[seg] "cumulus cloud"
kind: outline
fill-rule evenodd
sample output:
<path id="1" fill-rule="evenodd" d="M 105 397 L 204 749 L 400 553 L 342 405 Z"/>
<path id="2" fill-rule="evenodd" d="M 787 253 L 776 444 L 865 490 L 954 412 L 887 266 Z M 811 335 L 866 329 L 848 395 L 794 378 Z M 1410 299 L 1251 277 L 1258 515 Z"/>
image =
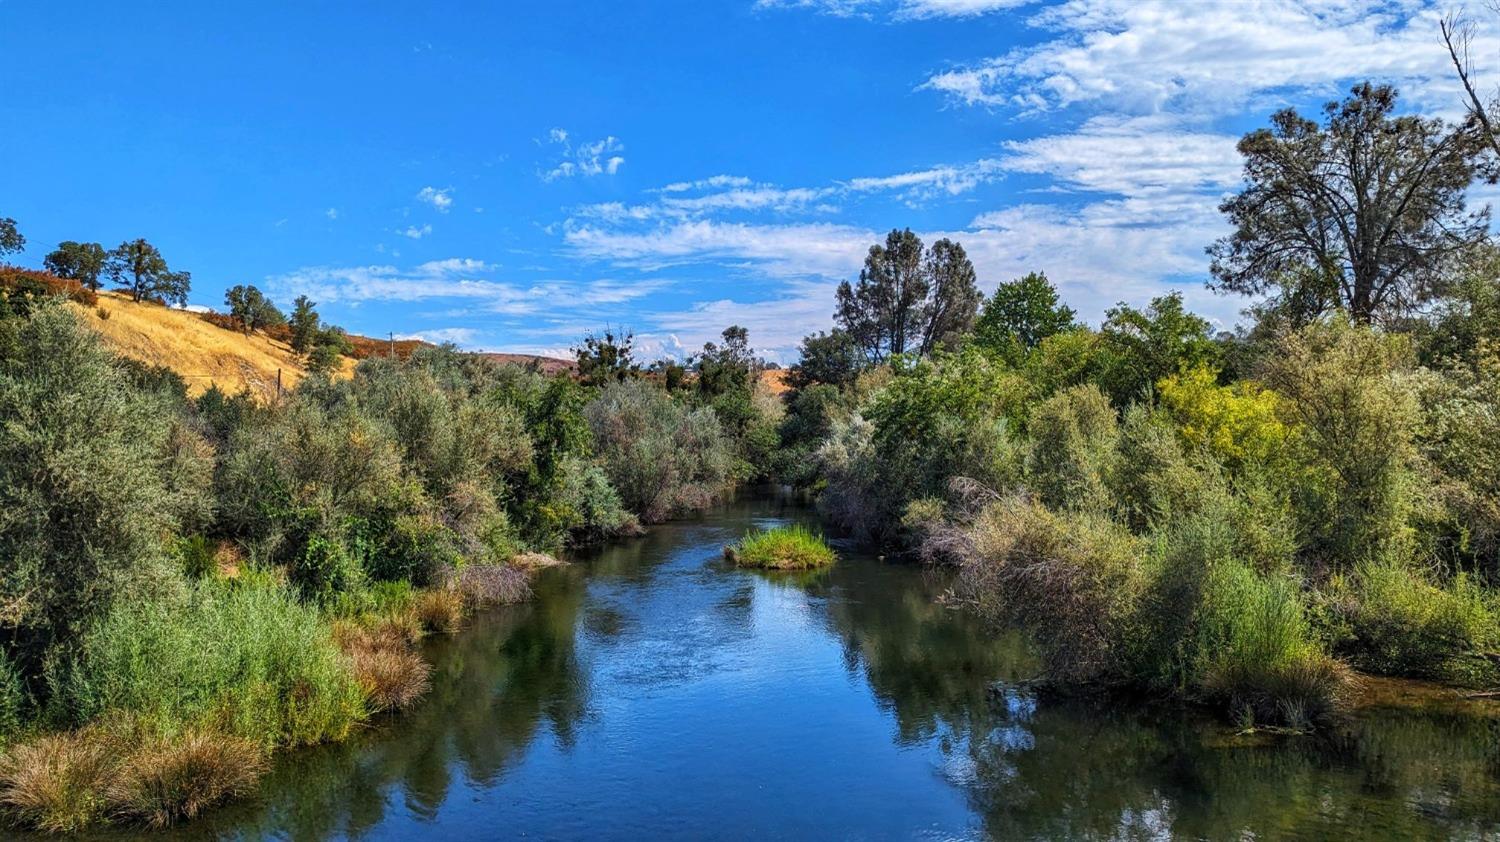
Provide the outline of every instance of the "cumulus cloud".
<path id="1" fill-rule="evenodd" d="M 419 239 L 431 234 L 433 230 L 431 224 L 424 224 L 420 226 L 409 226 L 398 231 L 400 235 L 414 240 Z"/>
<path id="2" fill-rule="evenodd" d="M 442 213 L 447 213 L 453 203 L 452 194 L 452 188 L 437 188 L 428 186 L 421 189 L 415 197 L 420 201 L 429 204 Z"/>

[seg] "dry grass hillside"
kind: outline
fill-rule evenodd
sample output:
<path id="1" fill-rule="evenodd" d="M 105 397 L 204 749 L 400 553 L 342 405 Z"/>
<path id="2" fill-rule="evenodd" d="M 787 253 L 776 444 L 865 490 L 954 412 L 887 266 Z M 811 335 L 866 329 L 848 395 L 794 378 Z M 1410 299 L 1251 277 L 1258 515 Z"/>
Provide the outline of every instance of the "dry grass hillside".
<path id="1" fill-rule="evenodd" d="M 193 313 L 153 304 L 136 304 L 123 295 L 101 292 L 96 307 L 75 306 L 116 352 L 150 364 L 166 366 L 185 378 L 191 395 L 199 395 L 213 385 L 233 394 L 245 389 L 265 399 L 276 395 L 278 370 L 283 388 L 291 388 L 307 375 L 306 367 L 286 343 L 259 333 L 248 335 L 218 326 Z M 345 358 L 342 375 L 348 376 L 356 364 L 354 359 Z"/>

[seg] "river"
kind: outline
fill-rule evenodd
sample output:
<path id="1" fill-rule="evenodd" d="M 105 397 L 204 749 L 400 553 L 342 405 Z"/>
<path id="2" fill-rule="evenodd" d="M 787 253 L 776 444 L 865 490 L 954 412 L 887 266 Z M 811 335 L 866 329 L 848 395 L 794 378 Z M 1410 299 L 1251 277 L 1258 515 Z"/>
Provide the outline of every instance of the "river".
<path id="1" fill-rule="evenodd" d="M 669 839 L 1057 839 L 1061 838 L 1398 839 L 1500 837 L 1500 721 L 1477 708 L 1440 705 L 1364 707 L 1331 733 L 1320 737 L 1245 737 L 1189 708 L 1120 701 L 1038 701 L 1021 692 L 989 693 L 992 682 L 1025 679 L 1035 667 L 1021 640 L 987 634 L 969 616 L 937 603 L 945 584 L 939 574 L 875 559 L 843 547 L 836 567 L 817 574 L 770 574 L 735 569 L 721 559 L 721 548 L 751 528 L 814 518 L 808 510 L 774 500 L 749 498 L 542 574 L 533 603 L 487 612 L 454 637 L 429 641 L 434 690 L 414 711 L 378 721 L 346 743 L 285 754 L 255 797 L 165 833 L 108 834 L 158 839 Z"/>

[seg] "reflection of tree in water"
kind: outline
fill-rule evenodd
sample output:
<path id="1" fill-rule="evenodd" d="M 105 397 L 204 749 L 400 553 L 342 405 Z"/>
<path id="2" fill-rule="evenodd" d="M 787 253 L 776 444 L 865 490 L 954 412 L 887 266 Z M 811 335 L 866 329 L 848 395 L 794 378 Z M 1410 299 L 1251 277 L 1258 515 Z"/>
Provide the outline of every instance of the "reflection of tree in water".
<path id="1" fill-rule="evenodd" d="M 861 669 L 877 698 L 892 710 L 903 745 L 936 739 L 945 757 L 945 773 L 968 793 L 989 834 L 997 838 L 1283 838 L 1317 839 L 1332 836 L 1401 839 L 1480 837 L 1500 831 L 1500 779 L 1489 760 L 1491 721 L 1475 716 L 1390 711 L 1360 715 L 1330 737 L 1243 738 L 1189 710 L 1157 707 L 1134 701 L 1032 700 L 1015 692 L 998 701 L 986 698 L 989 682 L 1028 676 L 1033 666 L 1016 639 L 997 639 L 967 616 L 934 603 L 942 582 L 900 566 L 859 562 L 838 567 L 801 585 L 811 594 L 827 598 L 829 624 L 842 641 L 850 669 Z"/>
<path id="2" fill-rule="evenodd" d="M 1500 784 L 1485 766 L 1485 719 L 1441 717 L 1411 713 L 1379 713 L 1355 720 L 1334 737 L 1239 738 L 1185 710 L 1151 711 L 1134 706 L 1048 701 L 1020 714 L 1032 738 L 1023 748 L 981 738 L 969 745 L 979 783 L 970 793 L 990 832 L 998 837 L 1105 838 L 1170 835 L 1189 838 L 1323 838 L 1355 834 L 1365 838 L 1414 839 L 1494 832 L 1500 819 Z"/>
<path id="3" fill-rule="evenodd" d="M 562 745 L 570 745 L 587 708 L 588 687 L 574 651 L 574 625 L 583 597 L 575 569 L 549 571 L 535 602 L 496 610 L 471 619 L 470 627 L 455 637 L 434 641 L 426 651 L 433 664 L 431 695 L 420 706 L 397 718 L 377 722 L 371 730 L 344 743 L 288 754 L 261 786 L 261 798 L 224 808 L 175 832 L 182 838 L 212 838 L 223 834 L 246 839 L 281 833 L 293 839 L 318 839 L 341 835 L 360 837 L 384 820 L 390 797 L 399 796 L 417 818 L 432 817 L 446 799 L 458 773 L 477 786 L 491 787 L 522 757 L 540 729 L 546 726 Z"/>
<path id="4" fill-rule="evenodd" d="M 900 742 L 907 744 L 924 741 L 939 733 L 968 734 L 973 714 L 987 715 L 984 689 L 990 681 L 1011 680 L 1033 673 L 1032 661 L 1017 638 L 997 640 L 982 629 L 972 617 L 936 602 L 944 583 L 933 575 L 923 576 L 906 566 L 856 562 L 837 566 L 807 582 L 807 592 L 827 599 L 829 623 L 842 642 L 849 669 L 863 669 L 876 697 L 895 714 Z"/>

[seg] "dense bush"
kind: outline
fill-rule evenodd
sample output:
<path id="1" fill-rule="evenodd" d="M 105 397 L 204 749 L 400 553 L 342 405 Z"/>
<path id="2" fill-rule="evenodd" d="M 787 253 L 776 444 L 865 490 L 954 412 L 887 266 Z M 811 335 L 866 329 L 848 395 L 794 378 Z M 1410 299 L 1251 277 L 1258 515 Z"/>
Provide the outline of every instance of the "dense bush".
<path id="1" fill-rule="evenodd" d="M 677 514 L 705 507 L 725 494 L 737 480 L 735 455 L 711 408 L 690 409 L 643 380 L 626 380 L 607 384 L 585 410 L 603 467 L 626 506 L 650 523 L 663 520 Z"/>
<path id="2" fill-rule="evenodd" d="M 54 644 L 65 644 L 121 594 L 152 595 L 172 589 L 173 578 L 163 538 L 177 530 L 184 519 L 202 517 L 200 491 L 191 484 L 206 479 L 207 448 L 191 431 L 165 417 L 157 395 L 131 388 L 124 370 L 67 308 L 51 302 L 38 307 L 27 319 L 0 321 L 0 332 L 10 332 L 13 341 L 0 340 L 0 489 L 0 623 L 18 664 L 33 674 L 44 653 Z"/>

